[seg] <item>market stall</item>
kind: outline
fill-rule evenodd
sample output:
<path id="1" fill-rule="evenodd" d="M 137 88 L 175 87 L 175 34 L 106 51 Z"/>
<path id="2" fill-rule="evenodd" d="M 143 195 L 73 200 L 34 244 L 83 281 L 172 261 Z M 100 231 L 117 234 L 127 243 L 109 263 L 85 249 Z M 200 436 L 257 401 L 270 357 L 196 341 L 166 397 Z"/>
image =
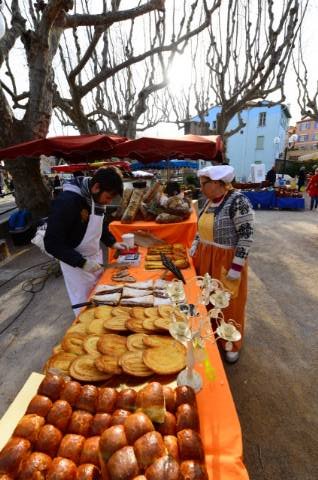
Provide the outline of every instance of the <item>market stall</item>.
<path id="1" fill-rule="evenodd" d="M 168 226 L 150 221 L 145 221 L 139 220 L 129 224 L 125 224 L 118 221 L 112 221 L 109 226 L 110 231 L 115 237 L 117 241 L 121 240 L 123 234 L 139 231 L 143 231 L 150 232 L 168 243 L 184 243 L 189 249 L 197 230 L 197 216 L 195 211 L 192 211 L 190 217 L 182 222 L 169 224 Z"/>
<path id="2" fill-rule="evenodd" d="M 200 422 L 200 434 L 203 443 L 206 467 L 210 479 L 220 479 L 248 480 L 248 475 L 242 461 L 242 446 L 240 426 L 228 383 L 216 345 L 212 339 L 206 343 L 210 367 L 208 371 L 205 364 L 194 367 L 201 374 L 203 381 L 203 387 L 196 397 Z M 10 427 L 6 424 L 6 436 L 10 436 L 15 428 L 19 417 L 23 415 L 25 407 L 36 393 L 37 387 L 40 383 L 38 378 L 24 395 L 21 408 L 16 403 L 11 409 L 11 416 L 4 416 L 7 422 L 9 417 L 13 423 Z M 156 271 L 149 272 L 144 270 L 145 249 L 140 249 L 142 260 L 140 265 L 129 267 L 130 273 L 140 282 L 147 282 L 158 279 L 160 272 Z M 199 289 L 191 281 L 195 274 L 193 266 L 183 271 L 186 282 L 185 288 L 188 302 L 196 303 Z M 98 393 L 95 387 L 83 386 L 81 392 L 87 392 L 85 403 L 84 399 L 78 408 L 82 409 L 81 414 L 90 419 L 95 410 L 91 410 L 93 392 L 96 396 Z M 72 434 L 79 442 L 79 431 L 74 426 L 68 430 L 64 429 L 63 432 L 71 432 L 59 441 L 59 456 L 74 460 L 74 454 L 66 453 L 66 444 Z M 54 425 L 62 425 L 66 418 L 61 419 L 53 410 L 61 402 L 65 404 L 65 400 L 61 400 L 54 394 L 52 400 L 56 402 L 49 409 L 49 417 Z M 115 269 L 107 269 L 99 282 L 100 285 L 108 285 L 112 283 L 112 276 Z M 39 394 L 49 396 L 49 392 L 55 391 L 48 382 L 40 388 Z M 52 444 L 47 446 L 38 440 L 35 444 L 44 452 L 48 452 Z M 140 378 L 141 387 L 147 385 L 152 379 L 147 380 Z M 80 413 L 70 411 L 69 415 L 75 420 Z M 82 449 L 85 444 L 85 438 L 81 429 L 81 441 Z M 87 438 L 86 442 L 92 446 L 97 441 Z M 41 432 L 49 430 L 41 421 Z M 83 459 L 81 451 L 77 449 L 77 457 Z M 34 417 L 35 406 L 28 410 Z M 132 385 L 138 388 L 138 378 Z M 56 433 L 56 427 L 50 425 L 50 429 Z M 113 385 L 106 381 L 106 385 L 108 389 Z M 73 328 L 84 323 L 79 322 L 74 324 Z M 24 417 L 24 426 L 30 418 Z M 193 445 L 191 451 L 196 451 L 197 446 Z M 21 426 L 15 431 L 21 434 Z M 146 479 L 158 478 L 146 475 Z M 172 381 L 169 388 L 175 388 Z M 2 466 L 0 453 L 0 472 Z M 95 416 L 108 415 L 99 413 Z M 65 394 L 64 399 L 70 397 Z M 2 445 L 6 439 L 2 439 Z M 78 464 L 83 463 L 79 459 Z M 118 379 L 119 384 L 123 381 Z M 211 379 L 211 368 L 213 372 Z M 88 412 L 84 413 L 87 407 Z M 72 432 L 77 432 L 75 436 Z M 197 478 L 207 478 L 202 476 Z M 124 478 L 133 478 L 129 476 Z"/>
<path id="3" fill-rule="evenodd" d="M 195 271 L 188 258 L 187 252 L 196 231 L 196 214 L 186 207 L 189 216 L 181 221 L 164 224 L 146 221 L 114 222 L 109 227 L 118 239 L 126 232 L 149 230 L 166 243 L 146 249 L 140 247 L 133 259 L 128 256 L 124 266 L 119 259 L 106 269 L 88 300 L 88 308 L 84 308 L 54 350 L 46 365 L 47 376 L 30 381 L 10 408 L 11 414 L 4 416 L 0 429 L 8 438 L 1 438 L 1 447 L 13 435 L 7 446 L 0 453 L 0 475 L 12 479 L 30 478 L 40 471 L 50 479 L 83 479 L 131 480 L 135 478 L 154 480 L 159 478 L 205 480 L 248 480 L 248 475 L 242 460 L 242 445 L 240 425 L 223 366 L 209 321 L 199 326 L 200 338 L 205 339 L 198 365 L 193 369 L 195 338 L 178 335 L 180 324 L 192 333 L 186 315 L 178 306 L 171 292 L 172 280 L 162 280 L 163 267 L 180 265 L 184 281 L 180 297 L 190 313 L 190 304 L 197 304 L 202 292 L 194 281 Z M 191 388 L 184 385 L 176 386 L 176 375 L 185 372 L 190 380 L 198 372 L 201 380 L 196 397 Z M 207 140 L 202 140 L 210 158 L 218 149 Z M 210 329 L 210 334 L 202 335 L 202 325 Z M 136 187 L 136 197 L 143 197 Z"/>
<path id="4" fill-rule="evenodd" d="M 260 208 L 263 209 L 270 209 L 274 208 L 285 209 L 305 209 L 305 201 L 303 197 L 302 193 L 285 188 L 276 188 L 274 189 L 252 190 L 247 190 L 245 189 L 241 191 L 250 201 L 254 209 Z"/>

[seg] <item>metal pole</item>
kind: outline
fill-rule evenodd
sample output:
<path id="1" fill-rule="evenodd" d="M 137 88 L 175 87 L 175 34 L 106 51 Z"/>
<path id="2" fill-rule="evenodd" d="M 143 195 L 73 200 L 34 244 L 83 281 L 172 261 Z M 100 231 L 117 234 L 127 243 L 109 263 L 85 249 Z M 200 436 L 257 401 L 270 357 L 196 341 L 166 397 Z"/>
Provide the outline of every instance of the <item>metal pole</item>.
<path id="1" fill-rule="evenodd" d="M 286 146 L 284 151 L 283 166 L 283 175 L 285 174 L 286 166 L 287 157 L 288 147 Z"/>

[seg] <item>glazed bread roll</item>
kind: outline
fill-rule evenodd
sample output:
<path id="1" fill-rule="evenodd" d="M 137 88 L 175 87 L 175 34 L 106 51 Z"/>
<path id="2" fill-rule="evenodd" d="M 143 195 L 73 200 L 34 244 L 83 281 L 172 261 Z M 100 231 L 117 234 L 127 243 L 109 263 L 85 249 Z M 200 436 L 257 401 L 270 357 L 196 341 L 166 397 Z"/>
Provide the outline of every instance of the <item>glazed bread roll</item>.
<path id="1" fill-rule="evenodd" d="M 33 452 L 22 464 L 21 468 L 21 472 L 19 476 L 18 475 L 18 480 L 45 480 L 47 474 L 53 460 L 47 455 L 43 453 L 37 452 Z"/>
<path id="2" fill-rule="evenodd" d="M 45 377 L 41 383 L 38 389 L 38 394 L 47 396 L 48 397 L 52 400 L 54 401 L 60 398 L 61 391 L 62 391 L 65 385 L 65 381 L 63 377 L 59 375 L 49 373 Z"/>
<path id="3" fill-rule="evenodd" d="M 202 443 L 200 435 L 196 431 L 189 429 L 185 429 L 178 432 L 177 435 L 179 447 L 180 456 L 181 460 L 193 460 L 204 461 L 204 452 Z"/>
<path id="4" fill-rule="evenodd" d="M 165 386 L 161 387 L 163 388 L 164 397 L 165 401 L 165 406 L 166 410 L 172 413 L 174 413 L 176 408 L 175 403 L 176 402 L 175 395 L 175 390 L 168 386 L 163 385 Z"/>
<path id="5" fill-rule="evenodd" d="M 109 458 L 119 449 L 128 445 L 127 436 L 126 438 L 125 430 L 123 425 L 116 425 L 111 427 L 104 431 L 100 438 L 99 445 L 100 458 L 104 463 L 108 462 Z"/>
<path id="6" fill-rule="evenodd" d="M 13 436 L 25 438 L 31 442 L 31 444 L 35 444 L 38 438 L 40 430 L 45 423 L 45 419 L 41 416 L 34 414 L 27 414 L 22 417 L 14 431 Z"/>
<path id="7" fill-rule="evenodd" d="M 139 475 L 135 477 L 131 480 L 147 480 L 145 476 L 143 475 Z"/>
<path id="8" fill-rule="evenodd" d="M 77 468 L 74 462 L 66 458 L 56 457 L 53 461 L 47 475 L 46 480 L 77 480 Z"/>
<path id="9" fill-rule="evenodd" d="M 184 480 L 181 474 L 179 466 L 175 459 L 169 455 L 165 455 L 158 459 L 151 465 L 146 469 L 145 474 L 147 480 Z"/>
<path id="10" fill-rule="evenodd" d="M 60 445 L 58 452 L 58 456 L 72 460 L 77 466 L 80 462 L 81 453 L 84 445 L 85 439 L 82 435 L 70 434 L 66 434 L 63 438 Z"/>
<path id="11" fill-rule="evenodd" d="M 115 410 L 112 416 L 110 425 L 112 426 L 115 425 L 120 425 L 124 424 L 125 420 L 132 414 L 129 411 L 121 409 L 117 409 L 119 410 Z"/>
<path id="12" fill-rule="evenodd" d="M 176 433 L 176 417 L 171 413 L 167 411 L 165 414 L 164 418 L 164 422 L 156 425 L 156 430 L 162 434 L 163 435 L 175 435 Z"/>
<path id="13" fill-rule="evenodd" d="M 179 463 L 179 450 L 177 437 L 173 435 L 167 435 L 163 437 L 164 443 L 167 450 L 167 453 L 170 455 Z"/>
<path id="14" fill-rule="evenodd" d="M 53 459 L 56 455 L 63 436 L 60 430 L 49 424 L 45 424 L 41 429 L 39 433 L 38 439 L 36 443 L 36 449 L 40 452 L 46 453 L 48 455 Z"/>
<path id="15" fill-rule="evenodd" d="M 145 470 L 149 466 L 157 459 L 165 455 L 166 449 L 160 432 L 152 431 L 147 433 L 138 439 L 134 444 L 134 449 L 135 455 L 137 459 L 138 464 L 141 470 Z"/>
<path id="16" fill-rule="evenodd" d="M 111 480 L 129 480 L 140 473 L 136 457 L 132 446 L 126 446 L 118 450 L 114 453 L 109 460 L 107 466 L 108 473 Z"/>
<path id="17" fill-rule="evenodd" d="M 114 411 L 117 398 L 117 393 L 115 389 L 111 388 L 100 388 L 97 403 L 96 411 L 99 412 L 107 413 L 111 413 Z"/>
<path id="18" fill-rule="evenodd" d="M 83 464 L 88 463 L 96 465 L 98 467 L 100 466 L 99 455 L 99 443 L 100 437 L 98 436 L 95 436 L 88 438 L 85 440 L 81 454 L 80 460 L 80 464 Z"/>
<path id="19" fill-rule="evenodd" d="M 185 385 L 181 386 L 179 386 L 175 389 L 175 393 L 176 401 L 175 408 L 182 404 L 187 403 L 191 405 L 196 406 L 196 398 L 194 390 L 190 387 Z"/>
<path id="20" fill-rule="evenodd" d="M 122 409 L 130 411 L 135 411 L 136 405 L 136 400 L 137 394 L 135 390 L 130 388 L 129 388 L 118 392 L 115 407 L 117 409 Z"/>
<path id="21" fill-rule="evenodd" d="M 126 435 L 129 445 L 133 445 L 136 440 L 143 435 L 149 432 L 154 431 L 154 427 L 151 421 L 148 416 L 141 412 L 139 412 L 132 414 L 125 419 L 124 426 Z"/>
<path id="22" fill-rule="evenodd" d="M 72 409 L 69 403 L 65 400 L 58 400 L 54 402 L 54 403 L 49 413 L 48 412 L 46 422 L 53 425 L 63 432 L 66 431 L 72 415 Z"/>
<path id="23" fill-rule="evenodd" d="M 87 411 L 81 410 L 75 410 L 72 414 L 68 427 L 68 432 L 71 433 L 81 435 L 87 437 L 91 429 L 93 422 L 93 415 Z"/>
<path id="24" fill-rule="evenodd" d="M 50 410 L 52 406 L 53 405 L 51 400 L 47 396 L 39 395 L 35 395 L 31 401 L 27 409 L 26 414 L 35 414 L 39 415 L 43 417 L 46 417 Z"/>
<path id="25" fill-rule="evenodd" d="M 81 392 L 76 403 L 76 406 L 78 409 L 87 410 L 87 411 L 95 414 L 98 397 L 98 388 L 93 385 L 84 385 L 81 390 Z"/>
<path id="26" fill-rule="evenodd" d="M 152 382 L 146 386 L 137 393 L 137 397 L 136 402 L 137 411 L 141 411 L 148 415 L 151 420 L 159 423 L 163 423 L 164 419 L 165 411 L 165 403 L 163 390 L 162 385 L 158 382 Z"/>
<path id="27" fill-rule="evenodd" d="M 72 407 L 76 405 L 78 399 L 80 394 L 81 394 L 81 388 L 82 388 L 79 382 L 73 381 L 69 381 L 68 383 L 67 381 L 61 393 L 60 398 L 62 400 L 64 400 L 68 402 Z"/>
<path id="28" fill-rule="evenodd" d="M 107 413 L 98 413 L 93 417 L 93 421 L 91 426 L 90 435 L 94 436 L 96 435 L 100 435 L 110 426 L 112 417 L 111 414 Z"/>
<path id="29" fill-rule="evenodd" d="M 181 405 L 177 408 L 176 415 L 176 427 L 177 431 L 185 429 L 191 429 L 199 431 L 199 418 L 197 410 L 195 406 L 186 403 Z"/>
<path id="30" fill-rule="evenodd" d="M 27 439 L 18 437 L 12 437 L 2 450 L 0 453 L 0 474 L 6 474 L 15 477 L 19 472 L 22 463 L 29 455 L 31 451 L 31 443 Z"/>
<path id="31" fill-rule="evenodd" d="M 91 464 L 83 464 L 78 467 L 77 472 L 77 480 L 101 480 L 101 475 L 100 471 L 95 465 Z"/>
<path id="32" fill-rule="evenodd" d="M 184 479 L 187 480 L 209 480 L 208 474 L 206 469 L 204 465 L 198 462 L 191 460 L 181 462 L 180 469 Z"/>

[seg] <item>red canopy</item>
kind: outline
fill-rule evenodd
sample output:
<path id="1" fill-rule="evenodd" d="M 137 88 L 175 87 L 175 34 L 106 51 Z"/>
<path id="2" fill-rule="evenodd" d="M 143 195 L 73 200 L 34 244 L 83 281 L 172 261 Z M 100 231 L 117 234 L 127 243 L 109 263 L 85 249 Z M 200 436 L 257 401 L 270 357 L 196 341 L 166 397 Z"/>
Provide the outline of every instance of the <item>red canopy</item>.
<path id="1" fill-rule="evenodd" d="M 88 163 L 66 164 L 51 167 L 51 170 L 55 172 L 60 173 L 64 172 L 65 173 L 70 172 L 68 173 L 79 171 L 92 170 L 97 169 L 101 167 L 105 167 L 110 166 L 121 168 L 125 170 L 131 170 L 131 166 L 129 162 L 121 161 L 116 162 L 104 162 Z"/>
<path id="2" fill-rule="evenodd" d="M 220 136 L 209 136 L 185 135 L 179 137 L 171 138 L 144 137 L 119 144 L 114 147 L 111 153 L 112 157 L 135 159 L 145 164 L 168 159 L 195 159 L 212 160 L 219 153 L 223 151 L 223 143 Z"/>
<path id="3" fill-rule="evenodd" d="M 42 155 L 62 157 L 69 161 L 76 163 L 86 160 L 95 160 L 109 157 L 110 150 L 119 143 L 125 142 L 128 138 L 111 135 L 79 135 L 77 136 L 61 136 L 35 140 L 11 146 L 0 150 L 0 159 L 14 159 L 21 156 L 33 157 Z"/>

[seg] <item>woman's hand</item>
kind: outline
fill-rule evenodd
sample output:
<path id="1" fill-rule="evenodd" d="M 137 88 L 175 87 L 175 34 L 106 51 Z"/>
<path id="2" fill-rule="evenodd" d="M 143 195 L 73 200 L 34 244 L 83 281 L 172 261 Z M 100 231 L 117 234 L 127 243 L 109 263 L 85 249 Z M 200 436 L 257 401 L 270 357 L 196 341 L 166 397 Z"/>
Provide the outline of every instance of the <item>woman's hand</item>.
<path id="1" fill-rule="evenodd" d="M 236 298 L 238 295 L 240 285 L 241 281 L 241 275 L 239 278 L 235 279 L 229 277 L 228 274 L 227 270 L 223 267 L 222 266 L 221 272 L 221 276 L 220 280 L 222 283 L 225 289 L 229 290 L 231 292 L 232 298 Z"/>

